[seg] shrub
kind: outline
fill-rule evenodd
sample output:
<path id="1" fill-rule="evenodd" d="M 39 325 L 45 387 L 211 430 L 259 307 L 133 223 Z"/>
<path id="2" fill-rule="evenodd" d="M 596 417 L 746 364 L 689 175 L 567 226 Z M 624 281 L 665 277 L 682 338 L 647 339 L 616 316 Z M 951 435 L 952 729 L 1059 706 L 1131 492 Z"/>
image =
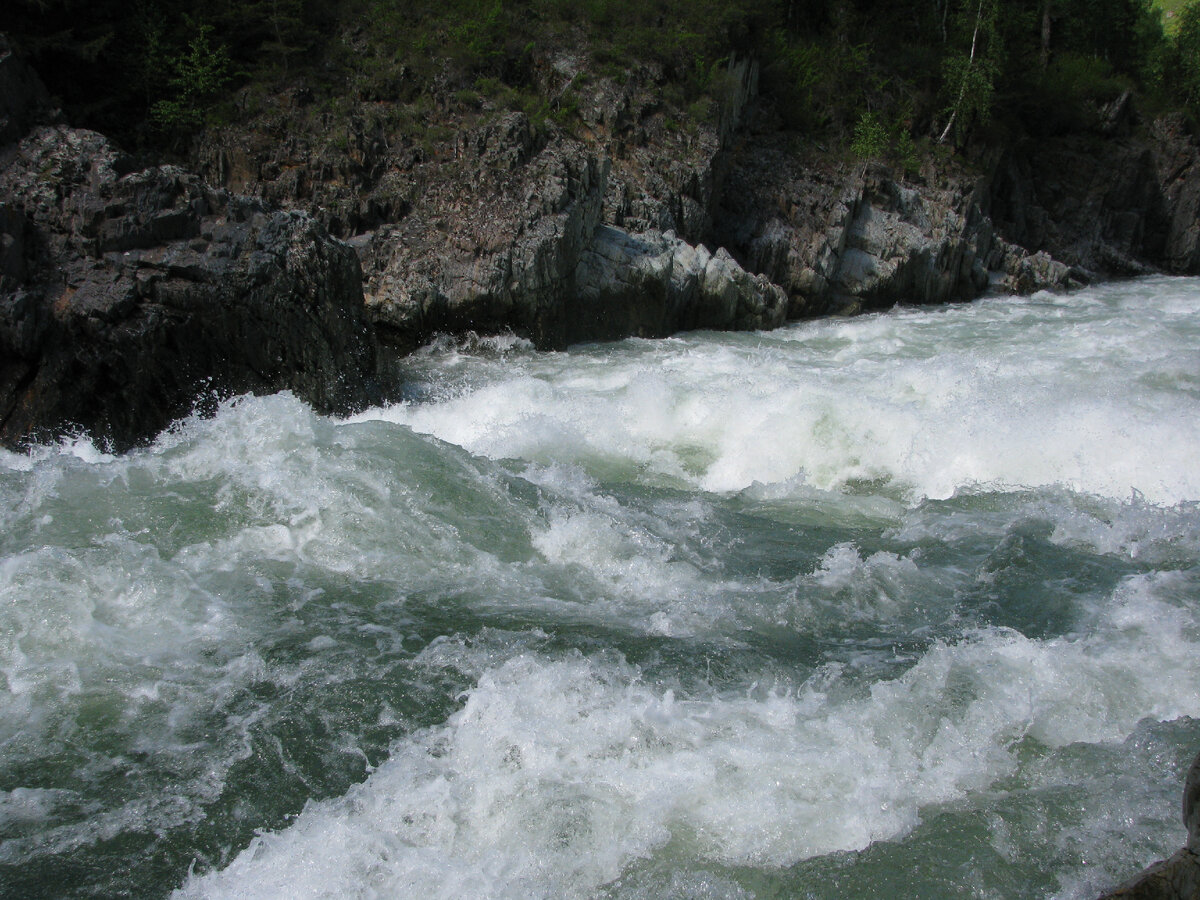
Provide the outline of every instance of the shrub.
<path id="1" fill-rule="evenodd" d="M 168 81 L 174 96 L 157 101 L 151 108 L 151 122 L 162 130 L 179 134 L 198 128 L 230 79 L 231 60 L 223 45 L 212 47 L 209 41 L 210 26 L 198 25 L 196 34 L 189 42 L 186 50 L 168 61 L 172 74 Z"/>
<path id="2" fill-rule="evenodd" d="M 861 114 L 855 127 L 851 150 L 857 157 L 864 159 L 882 159 L 889 149 L 888 131 L 876 113 L 867 111 Z"/>

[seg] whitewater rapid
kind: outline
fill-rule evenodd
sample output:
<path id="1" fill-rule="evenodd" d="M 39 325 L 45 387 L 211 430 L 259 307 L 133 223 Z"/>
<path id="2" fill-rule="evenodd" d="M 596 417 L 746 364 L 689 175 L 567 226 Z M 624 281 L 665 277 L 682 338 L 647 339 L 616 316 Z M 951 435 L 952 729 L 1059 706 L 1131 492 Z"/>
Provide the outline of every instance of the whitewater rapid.
<path id="1" fill-rule="evenodd" d="M 0 459 L 0 895 L 236 897 L 868 897 L 1091 897 L 1180 845 L 1179 782 L 1200 743 L 1200 282 L 1164 277 L 1054 295 L 797 324 L 772 333 L 688 335 L 540 353 L 513 337 L 439 342 L 411 358 L 408 399 L 343 420 L 319 416 L 290 395 L 230 400 L 210 419 L 185 420 L 146 449 L 113 457 L 83 439 Z"/>

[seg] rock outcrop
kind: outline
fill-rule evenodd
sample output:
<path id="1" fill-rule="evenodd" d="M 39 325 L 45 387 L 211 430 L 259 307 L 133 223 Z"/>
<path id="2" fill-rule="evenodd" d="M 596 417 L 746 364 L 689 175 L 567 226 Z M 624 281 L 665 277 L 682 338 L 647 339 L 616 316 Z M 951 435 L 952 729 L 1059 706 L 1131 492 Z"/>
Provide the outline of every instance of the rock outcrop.
<path id="1" fill-rule="evenodd" d="M 502 108 L 507 101 L 447 90 L 434 96 L 433 126 L 418 140 L 407 125 L 403 83 L 396 84 L 396 98 L 353 98 L 336 127 L 298 90 L 242 128 L 210 135 L 197 160 L 213 178 L 318 216 L 359 250 L 367 280 L 368 310 L 386 341 L 405 351 L 442 331 L 511 329 L 548 348 L 575 341 L 691 327 L 744 327 L 774 322 L 774 300 L 758 291 L 763 313 L 727 316 L 719 304 L 683 312 L 693 293 L 672 293 L 648 273 L 664 250 L 647 248 L 668 232 L 691 248 L 724 248 L 730 263 L 781 288 L 788 298 L 786 318 L 857 312 L 900 304 L 968 300 L 990 290 L 1017 292 L 1070 288 L 1100 277 L 1157 271 L 1200 272 L 1200 149 L 1181 124 L 1141 123 L 1128 93 L 1096 112 L 1093 130 L 1011 149 L 973 170 L 930 160 L 920 176 L 900 176 L 881 165 L 845 162 L 812 148 L 801 150 L 756 96 L 758 71 L 753 61 L 732 59 L 714 78 L 711 95 L 685 114 L 664 100 L 665 73 L 646 64 L 612 78 L 581 53 L 553 52 L 530 63 L 536 91 L 557 112 L 570 100 L 576 117 L 568 131 Z M 331 129 L 345 136 L 340 149 L 322 135 Z M 586 280 L 602 269 L 608 282 L 603 288 Z"/>
<path id="2" fill-rule="evenodd" d="M 1168 859 L 1156 863 L 1139 875 L 1103 896 L 1099 900 L 1200 900 L 1200 754 L 1192 764 L 1186 779 L 1183 797 L 1182 814 L 1183 822 L 1187 829 L 1187 845 Z"/>
<path id="3" fill-rule="evenodd" d="M 1171 116 L 1153 122 L 1150 129 L 1154 152 L 1154 159 L 1162 206 L 1159 218 L 1158 250 L 1163 268 L 1169 272 L 1183 274 L 1200 272 L 1200 142 L 1192 135 L 1180 116 Z"/>
<path id="4" fill-rule="evenodd" d="M 9 447 L 80 428 L 119 449 L 148 438 L 191 410 L 199 397 L 291 389 L 323 411 L 348 408 L 376 398 L 374 344 L 362 311 L 361 270 L 353 250 L 333 240 L 305 213 L 279 211 L 208 187 L 196 176 L 167 165 L 138 170 L 100 134 L 59 126 L 40 126 L 0 154 L 0 439 Z"/>
<path id="5" fill-rule="evenodd" d="M 982 174 L 946 165 L 906 179 L 877 164 L 853 164 L 797 149 L 755 102 L 758 72 L 752 60 L 732 60 L 714 78 L 712 96 L 682 124 L 662 97 L 665 74 L 646 65 L 618 79 L 594 72 L 587 59 L 561 53 L 532 63 L 536 89 L 551 111 L 576 110 L 570 131 L 510 109 L 496 95 L 450 90 L 406 104 L 403 71 L 391 97 L 356 97 L 320 104 L 301 83 L 244 123 L 207 134 L 194 156 L 203 178 L 169 166 L 138 170 L 99 136 L 50 124 L 45 93 L 0 42 L 0 140 L 42 126 L 0 156 L 0 438 L 7 442 L 74 424 L 126 443 L 186 412 L 199 388 L 222 392 L 292 389 L 325 410 L 376 398 L 377 346 L 402 355 L 441 333 L 514 331 L 541 347 L 699 328 L 770 328 L 787 319 L 974 298 L 987 290 L 1065 289 L 1108 274 L 1200 271 L 1200 148 L 1180 121 L 1149 124 L 1151 141 L 1133 136 L 1137 113 L 1128 95 L 1104 111 L 1096 133 L 1056 138 L 1000 155 Z"/>
<path id="6" fill-rule="evenodd" d="M 575 269 L 599 222 L 605 185 L 606 164 L 580 143 L 535 133 L 526 115 L 516 111 L 463 136 L 457 158 L 446 162 L 437 181 L 430 184 L 419 204 L 402 221 L 354 241 L 363 254 L 368 309 L 384 338 L 402 349 L 411 349 L 439 332 L 511 330 L 531 338 L 539 347 L 563 347 L 568 329 L 566 301 L 573 293 Z"/>
<path id="7" fill-rule="evenodd" d="M 1159 255 L 1156 241 L 1161 211 L 1158 179 L 1150 146 L 1142 142 L 1085 134 L 1039 142 L 1037 146 L 1008 154 L 999 164 L 992 183 L 991 211 L 998 228 L 1020 246 L 1045 251 L 1061 262 L 1098 274 L 1137 275 L 1153 271 L 1153 262 Z"/>
<path id="8" fill-rule="evenodd" d="M 1178 115 L 1145 123 L 1144 135 L 1130 135 L 1129 128 L 1101 127 L 1100 131 L 1054 138 L 1009 150 L 997 163 L 991 185 L 989 210 L 999 232 L 1020 246 L 1049 253 L 1053 258 L 1096 276 L 1142 275 L 1155 271 L 1184 274 L 1200 272 L 1200 145 Z M 1131 100 L 1123 94 L 1124 119 L 1137 119 Z"/>
<path id="9" fill-rule="evenodd" d="M 510 112 L 458 136 L 453 159 L 444 161 L 408 214 L 399 221 L 353 239 L 365 268 L 367 308 L 383 339 L 398 350 L 412 349 L 439 333 L 514 331 L 543 348 L 560 348 L 574 342 L 635 336 L 660 336 L 691 328 L 745 329 L 778 326 L 787 312 L 781 290 L 748 273 L 723 249 L 714 254 L 669 232 L 650 230 L 634 235 L 614 225 L 601 225 L 613 196 L 608 180 L 613 161 L 585 143 L 554 130 L 537 131 L 524 113 Z M 655 221 L 675 222 L 665 205 L 658 209 L 644 184 L 638 209 L 657 209 Z M 692 209 L 674 194 L 678 209 Z"/>
<path id="10" fill-rule="evenodd" d="M 787 314 L 787 295 L 763 276 L 748 273 L 721 247 L 714 253 L 681 240 L 672 233 L 650 232 L 633 235 L 611 226 L 601 226 L 581 257 L 575 280 L 575 291 L 569 303 L 568 339 L 613 339 L 632 335 L 652 337 L 695 328 L 748 330 L 779 327 Z"/>
<path id="11" fill-rule="evenodd" d="M 16 55 L 6 36 L 0 33 L 0 147 L 18 140 L 36 124 L 47 122 L 60 118 L 52 108 L 48 93 L 38 78 Z"/>
<path id="12" fill-rule="evenodd" d="M 882 165 L 834 168 L 803 164 L 792 155 L 766 146 L 746 150 L 733 168 L 722 214 L 724 240 L 752 271 L 759 272 L 786 290 L 790 298 L 789 317 L 850 313 L 902 303 L 941 303 L 976 298 L 995 282 L 1000 289 L 1027 291 L 1070 286 L 1073 272 L 1045 255 L 1036 256 L 997 237 L 977 183 L 955 179 L 942 186 L 904 184 Z"/>

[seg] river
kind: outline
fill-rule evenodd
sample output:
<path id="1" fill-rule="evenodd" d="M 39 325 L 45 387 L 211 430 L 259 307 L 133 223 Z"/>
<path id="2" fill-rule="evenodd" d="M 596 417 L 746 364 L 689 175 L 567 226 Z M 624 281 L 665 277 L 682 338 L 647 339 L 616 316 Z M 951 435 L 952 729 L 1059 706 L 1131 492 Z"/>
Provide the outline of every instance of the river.
<path id="1" fill-rule="evenodd" d="M 210 419 L 185 420 L 148 447 L 114 457 L 83 438 L 0 457 L 0 896 L 183 898 L 1090 898 L 1184 843 L 1178 810 L 1183 774 L 1200 746 L 1200 280 L 1151 278 L 1050 295 L 798 323 L 771 333 L 700 333 L 539 353 L 513 337 L 439 342 L 410 358 L 407 398 L 344 420 L 320 416 L 288 394 L 226 401 Z"/>

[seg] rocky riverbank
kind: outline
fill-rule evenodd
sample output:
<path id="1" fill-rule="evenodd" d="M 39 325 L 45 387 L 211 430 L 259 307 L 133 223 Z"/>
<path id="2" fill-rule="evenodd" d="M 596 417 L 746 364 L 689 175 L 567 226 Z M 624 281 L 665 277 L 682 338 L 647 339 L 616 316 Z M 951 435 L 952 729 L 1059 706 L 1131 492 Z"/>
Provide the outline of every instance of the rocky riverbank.
<path id="1" fill-rule="evenodd" d="M 116 448 L 149 438 L 208 399 L 239 393 L 293 390 L 321 410 L 340 410 L 378 400 L 373 333 L 363 310 L 360 267 L 355 253 L 302 211 L 286 211 L 209 186 L 196 175 L 171 166 L 138 167 L 101 135 L 55 123 L 35 94 L 6 93 L 5 131 L 23 136 L 0 150 L 0 440 L 9 447 L 81 430 Z M 32 83 L 7 48 L 0 44 L 0 75 L 6 85 Z"/>
<path id="2" fill-rule="evenodd" d="M 0 38 L 0 443 L 12 448 L 82 430 L 118 449 L 146 440 L 198 406 L 237 393 L 291 390 L 322 411 L 343 411 L 384 400 L 400 387 L 396 360 L 440 333 L 513 331 L 543 348 L 700 328 L 764 329 L 796 318 L 971 299 L 985 292 L 1066 289 L 1095 279 L 1152 272 L 1200 273 L 1200 147 L 1180 118 L 1141 122 L 1129 96 L 1098 116 L 1096 130 L 999 150 L 981 171 L 933 159 L 904 176 L 879 163 L 845 160 L 794 141 L 757 102 L 757 66 L 747 59 L 728 63 L 723 93 L 705 115 L 681 124 L 658 98 L 664 75 L 647 66 L 618 79 L 595 75 L 576 57 L 549 58 L 539 71 L 545 96 L 575 95 L 580 125 L 571 130 L 481 101 L 469 111 L 444 102 L 420 140 L 402 130 L 385 102 L 352 98 L 338 115 L 316 108 L 302 85 L 239 125 L 209 131 L 196 146 L 191 168 L 137 163 L 102 135 L 66 126 L 37 80 Z M 1194 766 L 1184 802 L 1189 846 L 1110 897 L 1196 897 L 1200 773 Z"/>
<path id="3" fill-rule="evenodd" d="M 983 172 L 932 160 L 903 177 L 883 164 L 844 160 L 796 142 L 757 100 L 758 67 L 750 60 L 729 61 L 717 98 L 703 116 L 681 124 L 660 97 L 664 75 L 649 65 L 616 78 L 597 75 L 578 56 L 549 57 L 538 71 L 543 95 L 573 95 L 579 122 L 571 131 L 489 103 L 438 102 L 418 140 L 384 101 L 350 98 L 338 114 L 317 106 L 302 84 L 239 125 L 209 130 L 194 149 L 193 169 L 137 165 L 101 136 L 62 125 L 36 79 L 4 45 L 0 70 L 6 89 L 0 160 L 0 225 L 3 229 L 0 335 L 6 358 L 0 383 L 0 438 L 11 447 L 80 427 L 121 447 L 152 436 L 203 397 L 289 388 L 322 410 L 346 409 L 386 397 L 398 388 L 396 359 L 440 333 L 512 331 L 543 347 L 699 328 L 760 329 L 795 318 L 971 299 L 986 291 L 1060 289 L 1114 275 L 1200 271 L 1200 151 L 1181 121 L 1139 122 L 1129 97 L 1099 117 L 1096 131 L 998 152 Z"/>

